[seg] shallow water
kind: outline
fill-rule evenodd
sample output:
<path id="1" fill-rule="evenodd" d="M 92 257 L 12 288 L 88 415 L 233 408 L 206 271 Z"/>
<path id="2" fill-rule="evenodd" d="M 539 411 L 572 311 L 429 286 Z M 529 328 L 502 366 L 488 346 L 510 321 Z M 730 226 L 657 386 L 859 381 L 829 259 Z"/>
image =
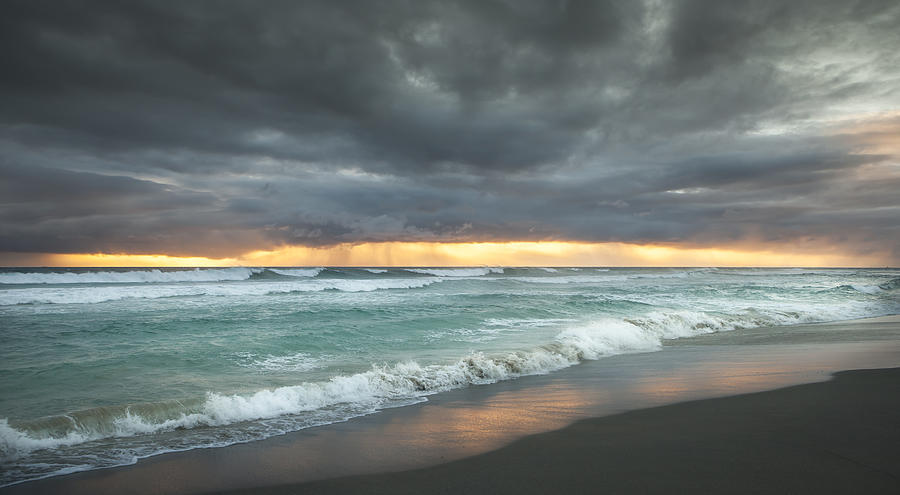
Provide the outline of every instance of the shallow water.
<path id="1" fill-rule="evenodd" d="M 746 269 L 533 269 L 516 268 L 408 269 L 228 268 L 191 270 L 95 269 L 20 269 L 0 271 L 0 333 L 5 344 L 0 354 L 0 447 L 3 466 L 1 484 L 67 472 L 128 463 L 156 453 L 249 441 L 421 401 L 430 393 L 558 370 L 586 360 L 658 349 L 669 340 L 704 335 L 722 345 L 746 343 L 748 333 L 722 334 L 734 329 L 768 327 L 758 338 L 791 332 L 794 324 L 900 313 L 900 270 Z M 827 331 L 814 331 L 811 340 L 828 339 Z M 723 335 L 740 335 L 743 340 L 721 341 Z M 861 331 L 856 340 L 878 339 Z"/>

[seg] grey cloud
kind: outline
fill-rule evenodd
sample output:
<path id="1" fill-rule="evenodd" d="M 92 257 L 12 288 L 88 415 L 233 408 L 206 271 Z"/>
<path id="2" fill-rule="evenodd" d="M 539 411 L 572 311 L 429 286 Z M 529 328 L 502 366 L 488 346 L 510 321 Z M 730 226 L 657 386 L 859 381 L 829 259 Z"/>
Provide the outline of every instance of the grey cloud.
<path id="1" fill-rule="evenodd" d="M 866 181 L 857 170 L 898 159 L 887 152 L 860 153 L 861 134 L 845 138 L 833 117 L 900 107 L 899 6 L 894 2 L 674 2 L 504 1 L 445 2 L 33 2 L 9 2 L 0 21 L 0 64 L 0 251 L 122 251 L 225 256 L 286 243 L 313 245 L 384 240 L 543 240 L 719 243 L 758 237 L 775 240 L 810 238 L 862 246 L 900 244 L 896 223 L 895 176 Z"/>

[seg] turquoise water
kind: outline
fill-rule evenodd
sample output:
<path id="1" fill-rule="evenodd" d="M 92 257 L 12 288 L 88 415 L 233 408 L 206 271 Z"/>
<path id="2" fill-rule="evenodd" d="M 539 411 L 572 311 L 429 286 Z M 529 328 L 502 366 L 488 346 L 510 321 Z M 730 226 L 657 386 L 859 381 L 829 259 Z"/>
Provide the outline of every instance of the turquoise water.
<path id="1" fill-rule="evenodd" d="M 900 314 L 900 270 L 749 269 L 489 268 L 432 269 L 288 268 L 224 268 L 220 269 L 0 269 L 0 463 L 0 485 L 62 473 L 128 463 L 158 453 L 250 441 L 418 402 L 440 391 L 552 371 L 604 356 L 659 350 L 668 339 L 741 329 Z"/>

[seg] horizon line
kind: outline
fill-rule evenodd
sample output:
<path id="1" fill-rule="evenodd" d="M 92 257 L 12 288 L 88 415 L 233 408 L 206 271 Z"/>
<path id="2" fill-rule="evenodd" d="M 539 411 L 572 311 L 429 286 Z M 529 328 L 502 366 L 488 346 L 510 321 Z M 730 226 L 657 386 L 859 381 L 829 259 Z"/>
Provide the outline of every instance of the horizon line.
<path id="1" fill-rule="evenodd" d="M 622 269 L 657 268 L 692 268 L 701 269 L 705 268 L 724 269 L 871 269 L 900 269 L 900 266 L 883 266 L 879 265 L 865 266 L 783 265 L 611 265 L 552 265 L 536 264 L 514 265 L 492 264 L 454 265 L 425 264 L 405 265 L 322 265 L 313 264 L 309 265 L 251 265 L 214 265 L 194 266 L 172 265 L 146 266 L 135 265 L 107 266 L 73 265 L 68 266 L 56 265 L 0 265 L 0 269 L 20 269 L 39 268 L 44 269 L 63 268 L 122 269 L 126 268 L 137 269 L 183 269 L 187 270 L 200 269 L 255 268 L 320 268 L 324 269 L 337 268 L 394 268 L 398 269 L 415 268 L 618 268 Z"/>

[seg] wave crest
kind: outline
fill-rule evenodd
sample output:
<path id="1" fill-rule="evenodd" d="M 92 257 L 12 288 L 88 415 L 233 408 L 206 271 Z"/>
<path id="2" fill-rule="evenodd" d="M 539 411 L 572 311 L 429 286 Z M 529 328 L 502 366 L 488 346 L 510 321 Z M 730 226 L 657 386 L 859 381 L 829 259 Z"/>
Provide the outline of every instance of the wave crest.
<path id="1" fill-rule="evenodd" d="M 179 282 L 209 282 L 246 280 L 255 274 L 262 273 L 265 269 L 261 268 L 233 267 L 235 268 L 208 269 L 164 270 L 155 269 L 118 271 L 62 272 L 10 272 L 0 273 L 0 284 L 83 284 L 106 283 L 156 283 Z"/>
<path id="2" fill-rule="evenodd" d="M 414 273 L 444 277 L 476 277 L 491 274 L 504 274 L 504 268 L 486 267 L 479 267 L 477 268 L 444 268 L 440 269 L 436 268 L 406 268 L 405 270 L 409 272 Z"/>
<path id="3" fill-rule="evenodd" d="M 294 277 L 315 277 L 325 270 L 324 266 L 316 268 L 305 268 L 283 269 L 270 268 L 267 270 L 280 275 Z"/>
<path id="4" fill-rule="evenodd" d="M 415 361 L 373 365 L 370 370 L 350 375 L 340 375 L 323 382 L 308 382 L 297 385 L 261 390 L 249 395 L 209 393 L 202 401 L 179 401 L 88 410 L 12 426 L 5 419 L 0 421 L 0 450 L 5 456 L 36 450 L 76 444 L 107 437 L 120 437 L 208 426 L 218 426 L 297 414 L 350 403 L 368 410 L 390 406 L 393 401 L 415 399 L 435 393 L 476 384 L 486 384 L 527 375 L 546 373 L 576 364 L 581 361 L 620 353 L 656 350 L 661 344 L 659 332 L 620 320 L 605 319 L 563 330 L 548 344 L 529 350 L 495 355 L 473 352 L 452 363 L 423 365 Z"/>
<path id="5" fill-rule="evenodd" d="M 89 304 L 131 299 L 152 299 L 195 296 L 254 296 L 277 295 L 331 290 L 343 292 L 368 292 L 380 290 L 421 288 L 440 281 L 440 278 L 356 279 L 328 279 L 304 278 L 299 280 L 260 283 L 180 285 L 176 284 L 157 284 L 139 287 L 131 286 L 107 286 L 52 288 L 23 288 L 4 291 L 0 292 L 0 306 L 31 304 Z"/>
<path id="6" fill-rule="evenodd" d="M 427 395 L 471 385 L 492 383 L 528 375 L 544 374 L 589 360 L 625 353 L 656 351 L 661 348 L 663 340 L 752 327 L 827 320 L 827 314 L 748 309 L 731 314 L 684 310 L 651 312 L 642 316 L 618 319 L 609 317 L 571 325 L 559 331 L 551 341 L 531 349 L 490 355 L 475 351 L 454 361 L 426 365 L 412 360 L 388 364 L 373 364 L 369 370 L 353 374 L 334 376 L 328 380 L 262 390 L 249 394 L 229 394 L 210 392 L 204 397 L 191 400 L 99 408 L 14 424 L 0 417 L 0 456 L 8 458 L 48 449 L 65 448 L 109 437 L 126 437 L 182 430 L 196 431 L 200 438 L 193 440 L 189 448 L 257 439 L 306 427 L 370 413 L 379 409 L 422 401 Z M 214 440 L 202 436 L 202 427 L 220 427 L 255 421 L 275 421 L 253 432 L 250 437 L 216 434 Z M 253 361 L 250 366 L 263 368 L 306 367 L 314 363 L 310 355 L 299 354 Z"/>

